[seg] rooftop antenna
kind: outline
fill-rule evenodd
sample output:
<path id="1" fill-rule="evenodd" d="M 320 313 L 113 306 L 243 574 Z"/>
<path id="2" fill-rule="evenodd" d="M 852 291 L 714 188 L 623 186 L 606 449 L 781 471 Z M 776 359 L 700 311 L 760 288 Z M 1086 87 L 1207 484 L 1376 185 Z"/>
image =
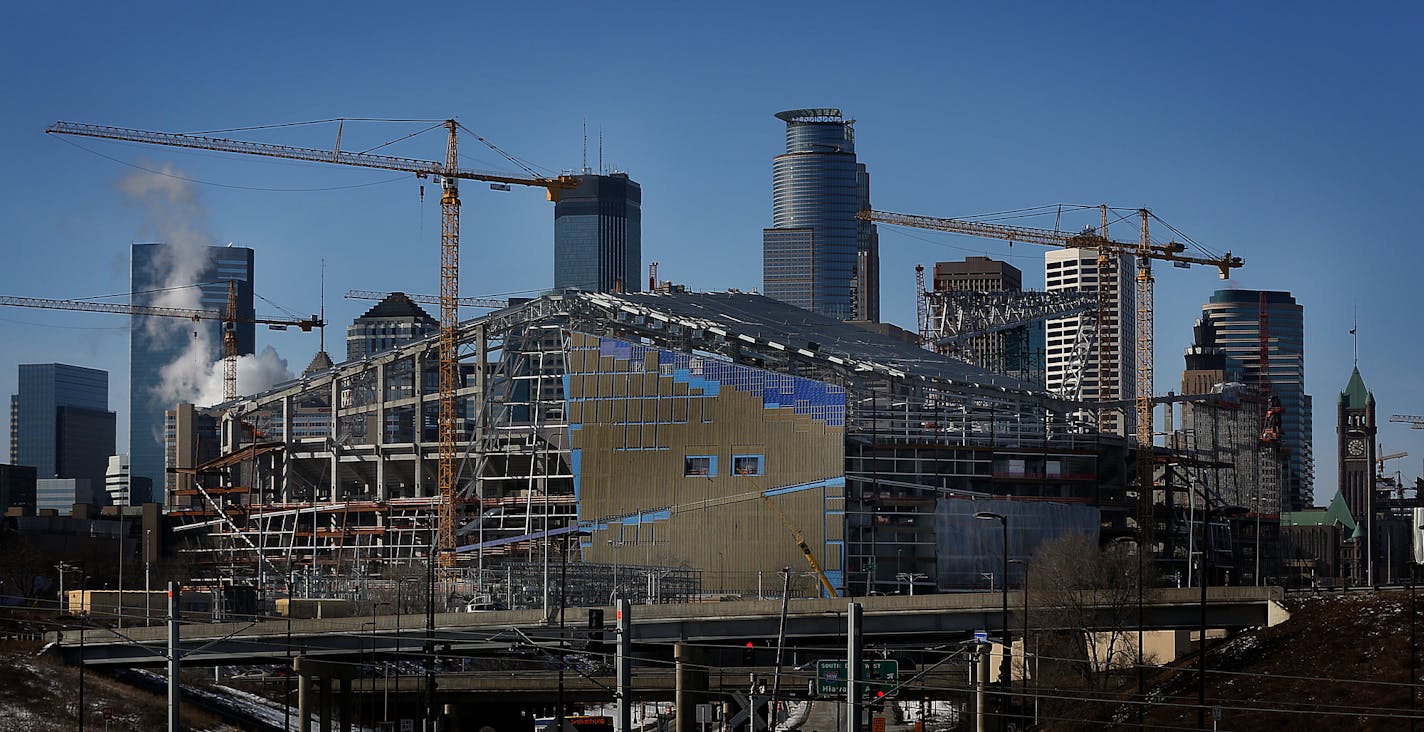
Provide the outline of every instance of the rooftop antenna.
<path id="1" fill-rule="evenodd" d="M 590 173 L 587 163 L 587 121 L 584 117 L 582 131 L 582 159 L 581 172 L 585 174 Z"/>
<path id="2" fill-rule="evenodd" d="M 1353 341 L 1353 361 L 1356 368 L 1358 367 L 1358 336 L 1357 332 L 1358 326 L 1358 305 L 1356 301 L 1354 308 L 1354 315 L 1352 321 L 1352 327 L 1349 331 Z"/>
<path id="3" fill-rule="evenodd" d="M 598 151 L 599 173 L 601 175 L 606 175 L 606 169 L 604 168 L 603 153 L 603 129 L 600 123 L 599 132 L 599 144 Z"/>

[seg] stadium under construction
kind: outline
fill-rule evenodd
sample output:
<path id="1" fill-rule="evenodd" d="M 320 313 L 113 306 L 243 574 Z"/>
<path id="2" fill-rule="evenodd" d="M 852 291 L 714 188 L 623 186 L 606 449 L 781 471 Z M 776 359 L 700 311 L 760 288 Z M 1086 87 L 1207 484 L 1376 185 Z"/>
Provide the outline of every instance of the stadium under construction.
<path id="1" fill-rule="evenodd" d="M 1134 500 L 1132 441 L 1072 420 L 1085 405 L 921 348 L 912 340 L 834 320 L 758 295 L 738 292 L 698 293 L 673 288 L 649 293 L 564 292 L 528 300 L 462 323 L 459 329 L 457 540 L 459 584 L 472 604 L 548 607 L 551 586 L 576 588 L 591 601 L 614 597 L 659 602 L 781 591 L 780 570 L 790 566 L 795 594 L 862 594 L 985 588 L 999 562 L 999 525 L 974 519 L 982 511 L 1004 516 L 1009 555 L 1026 558 L 1041 540 L 1069 530 L 1131 533 Z M 423 574 L 438 536 L 436 337 L 328 368 L 215 408 L 221 450 L 198 465 L 182 450 L 170 469 L 178 475 L 167 506 L 181 550 L 223 581 L 252 582 L 273 590 Z"/>

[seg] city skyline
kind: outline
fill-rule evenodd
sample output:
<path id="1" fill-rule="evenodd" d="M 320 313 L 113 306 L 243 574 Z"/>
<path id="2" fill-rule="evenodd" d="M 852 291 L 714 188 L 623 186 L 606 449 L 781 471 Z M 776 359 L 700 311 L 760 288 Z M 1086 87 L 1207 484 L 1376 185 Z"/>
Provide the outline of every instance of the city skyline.
<path id="1" fill-rule="evenodd" d="M 321 69 L 339 46 L 199 8 L 182 20 L 104 10 L 75 30 L 74 51 L 35 68 L 42 36 L 21 29 L 62 26 L 53 9 L 23 7 L 4 51 L 11 68 L 31 69 L 15 82 L 16 101 L 0 120 L 0 136 L 17 175 L 4 184 L 11 240 L 0 293 L 44 297 L 88 297 L 126 291 L 127 243 L 156 240 L 160 222 L 127 202 L 122 183 L 146 167 L 201 182 L 183 184 L 203 241 L 258 249 L 258 293 L 300 314 L 318 312 L 320 262 L 328 261 L 327 318 L 340 329 L 367 307 L 330 295 L 348 288 L 436 292 L 438 197 L 409 177 L 89 142 L 68 144 L 39 132 L 58 118 L 166 130 L 205 130 L 349 115 L 454 116 L 501 146 L 556 170 L 577 167 L 583 119 L 604 129 L 604 156 L 637 177 L 645 192 L 643 261 L 661 261 L 660 277 L 701 290 L 760 289 L 760 232 L 768 223 L 769 166 L 782 140 L 773 112 L 801 104 L 829 104 L 854 113 L 861 136 L 856 153 L 875 173 L 875 201 L 887 210 L 944 215 L 981 214 L 1061 201 L 1149 206 L 1192 237 L 1247 260 L 1226 286 L 1294 292 L 1309 314 L 1306 326 L 1307 394 L 1334 394 L 1354 367 L 1349 330 L 1358 317 L 1359 362 L 1379 403 L 1385 447 L 1424 455 L 1424 438 L 1386 416 L 1424 409 L 1409 363 L 1422 355 L 1410 339 L 1409 275 L 1424 266 L 1402 214 L 1419 195 L 1419 151 L 1406 143 L 1420 100 L 1383 91 L 1407 87 L 1420 56 L 1397 14 L 1349 15 L 1316 6 L 1284 18 L 1265 9 L 1232 9 L 1232 23 L 1183 8 L 1128 15 L 1126 5 L 1085 11 L 1057 7 L 1024 19 L 989 9 L 933 10 L 911 28 L 881 17 L 864 23 L 869 48 L 841 74 L 756 82 L 786 57 L 776 29 L 790 20 L 790 11 L 764 10 L 745 28 L 712 21 L 670 35 L 637 14 L 564 18 L 547 28 L 548 43 L 572 43 L 592 32 L 654 62 L 628 83 L 623 61 L 591 61 L 582 78 L 566 78 L 563 64 L 541 58 L 507 69 L 464 96 L 450 96 L 410 48 L 390 45 L 332 75 L 325 88 L 287 94 L 290 63 Z M 463 295 L 497 295 L 546 289 L 552 267 L 552 208 L 537 191 L 492 192 L 466 188 Z M 0 322 L 13 362 L 0 365 L 0 389 L 12 394 L 14 363 L 60 361 L 111 371 L 113 404 L 124 403 L 126 330 L 118 317 L 7 309 Z M 1025 288 L 1041 289 L 1042 250 L 899 230 L 881 226 L 882 321 L 913 326 L 912 265 L 979 253 L 1004 259 L 1025 272 Z M 1171 388 L 1200 303 L 1220 285 L 1212 272 L 1161 269 L 1157 287 L 1156 392 Z M 261 31 L 282 65 L 229 61 L 185 69 L 172 63 L 173 54 L 208 57 L 212 48 Z M 1017 52 L 1006 57 L 988 32 L 944 52 L 940 29 L 952 24 L 1013 33 Z M 323 127 L 230 134 L 330 148 L 336 129 Z M 312 358 L 317 336 L 291 333 L 268 338 L 295 372 Z M 374 147 L 415 129 L 348 125 L 342 149 Z M 1097 51 L 1077 41 L 1107 18 L 1128 18 L 1120 43 Z M 463 70 L 481 69 L 487 57 L 517 54 L 512 38 L 495 37 L 486 55 L 456 62 Z M 480 23 L 529 24 L 528 10 L 500 9 Z M 502 167 L 502 161 L 468 141 L 462 149 L 474 166 Z M 732 59 L 716 51 L 734 31 L 748 50 Z M 419 138 L 411 156 L 439 158 L 440 141 Z M 1332 444 L 1334 426 L 1316 414 L 1316 443 Z M 1334 474 L 1333 456 L 1317 454 L 1317 476 Z M 430 20 L 400 16 L 392 25 L 419 30 Z M 353 32 L 344 43 L 366 47 L 376 39 Z M 214 29 L 198 35 L 179 32 L 189 22 Z M 54 251 L 84 266 L 58 269 Z M 1316 503 L 1327 503 L 1331 488 L 1317 484 Z M 833 20 L 812 20 L 813 30 L 830 31 Z M 1414 457 L 1396 467 L 1417 474 Z"/>

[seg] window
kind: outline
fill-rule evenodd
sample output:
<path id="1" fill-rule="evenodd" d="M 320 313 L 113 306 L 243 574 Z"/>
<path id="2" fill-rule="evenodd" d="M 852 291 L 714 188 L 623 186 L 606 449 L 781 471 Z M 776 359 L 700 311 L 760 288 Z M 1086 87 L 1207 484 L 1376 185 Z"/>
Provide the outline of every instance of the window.
<path id="1" fill-rule="evenodd" d="M 733 455 L 733 464 L 734 474 L 738 476 L 758 476 L 763 475 L 762 463 L 763 455 Z"/>
<path id="2" fill-rule="evenodd" d="M 716 475 L 716 456 L 706 455 L 691 455 L 684 458 L 684 477 L 711 477 Z"/>

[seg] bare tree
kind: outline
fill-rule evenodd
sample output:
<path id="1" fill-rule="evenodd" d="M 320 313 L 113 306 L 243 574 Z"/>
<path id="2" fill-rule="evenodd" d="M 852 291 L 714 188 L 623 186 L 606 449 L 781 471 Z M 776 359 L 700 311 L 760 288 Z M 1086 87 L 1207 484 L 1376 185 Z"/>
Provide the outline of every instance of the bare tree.
<path id="1" fill-rule="evenodd" d="M 1150 574 L 1150 565 L 1141 567 L 1133 545 L 1114 542 L 1102 551 L 1089 536 L 1073 531 L 1041 545 L 1031 563 L 1034 624 L 1043 657 L 1052 660 L 1043 664 L 1045 677 L 1052 677 L 1056 682 L 1108 689 L 1114 685 L 1113 669 L 1131 669 L 1137 660 L 1136 613 L 1141 573 Z"/>

